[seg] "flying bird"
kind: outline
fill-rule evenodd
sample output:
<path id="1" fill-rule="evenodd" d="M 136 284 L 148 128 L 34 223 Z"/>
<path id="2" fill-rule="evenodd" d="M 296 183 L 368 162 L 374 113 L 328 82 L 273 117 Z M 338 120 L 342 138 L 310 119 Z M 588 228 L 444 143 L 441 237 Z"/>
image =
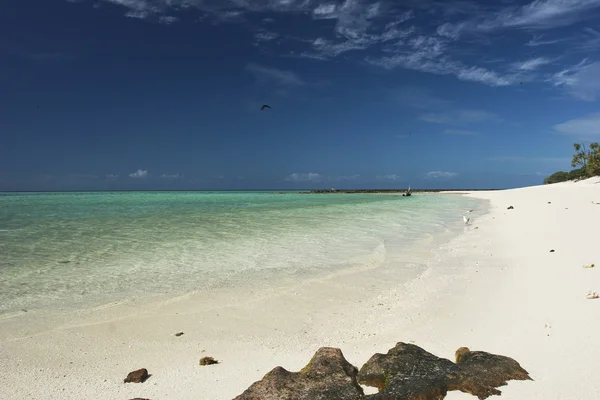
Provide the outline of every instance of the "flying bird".
<path id="1" fill-rule="evenodd" d="M 267 108 L 271 109 L 269 108 L 271 108 L 269 105 L 265 104 L 261 106 L 260 110 L 262 111 Z"/>

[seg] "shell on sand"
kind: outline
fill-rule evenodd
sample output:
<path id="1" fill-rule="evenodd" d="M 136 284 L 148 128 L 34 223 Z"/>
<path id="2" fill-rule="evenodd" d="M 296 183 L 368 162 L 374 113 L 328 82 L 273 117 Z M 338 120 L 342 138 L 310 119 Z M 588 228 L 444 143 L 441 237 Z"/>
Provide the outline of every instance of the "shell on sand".
<path id="1" fill-rule="evenodd" d="M 591 263 L 593 264 L 587 264 L 583 265 L 583 268 L 594 268 L 595 266 L 595 264 Z"/>
<path id="2" fill-rule="evenodd" d="M 589 292 L 587 293 L 586 298 L 589 299 L 598 299 L 600 296 L 598 293 L 589 291 L 591 292 Z"/>

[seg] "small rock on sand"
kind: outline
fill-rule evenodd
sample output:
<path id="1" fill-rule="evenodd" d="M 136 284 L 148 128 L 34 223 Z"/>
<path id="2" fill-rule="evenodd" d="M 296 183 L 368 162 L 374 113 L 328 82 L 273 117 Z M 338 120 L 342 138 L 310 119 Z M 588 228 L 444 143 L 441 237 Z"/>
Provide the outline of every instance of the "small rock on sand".
<path id="1" fill-rule="evenodd" d="M 124 380 L 124 383 L 141 383 L 145 382 L 148 378 L 149 377 L 147 369 L 143 368 L 138 370 L 130 372 Z"/>
<path id="2" fill-rule="evenodd" d="M 174 335 L 177 337 L 184 335 L 184 332 L 179 332 Z"/>
<path id="3" fill-rule="evenodd" d="M 593 264 L 587 264 L 583 265 L 583 268 L 594 268 L 595 266 L 595 264 L 591 263 Z"/>
<path id="4" fill-rule="evenodd" d="M 515 208 L 511 205 L 512 206 L 510 206 L 506 209 L 510 210 Z"/>
<path id="5" fill-rule="evenodd" d="M 212 357 L 204 357 L 200 359 L 199 364 L 202 366 L 217 364 L 220 362 L 216 360 Z"/>
<path id="6" fill-rule="evenodd" d="M 556 251 L 553 249 L 550 250 L 551 254 L 552 253 Z"/>

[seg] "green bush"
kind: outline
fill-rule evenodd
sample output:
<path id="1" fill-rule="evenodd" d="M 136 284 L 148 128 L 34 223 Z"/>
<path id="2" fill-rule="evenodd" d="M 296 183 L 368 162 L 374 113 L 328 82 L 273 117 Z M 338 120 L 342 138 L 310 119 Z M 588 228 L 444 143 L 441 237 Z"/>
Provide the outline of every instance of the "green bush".
<path id="1" fill-rule="evenodd" d="M 585 168 L 581 168 L 573 170 L 568 173 L 568 180 L 575 180 L 584 179 L 588 177 L 588 174 Z"/>
<path id="2" fill-rule="evenodd" d="M 570 173 L 569 172 L 559 171 L 544 179 L 543 183 L 546 184 L 550 184 L 567 181 L 571 179 L 569 177 Z"/>
<path id="3" fill-rule="evenodd" d="M 599 143 L 595 142 L 589 145 L 589 149 L 583 144 L 575 143 L 573 146 L 576 152 L 571 162 L 571 167 L 582 166 L 569 172 L 559 171 L 544 179 L 543 184 L 549 184 L 573 180 L 586 179 L 586 178 L 600 175 L 600 147 Z"/>

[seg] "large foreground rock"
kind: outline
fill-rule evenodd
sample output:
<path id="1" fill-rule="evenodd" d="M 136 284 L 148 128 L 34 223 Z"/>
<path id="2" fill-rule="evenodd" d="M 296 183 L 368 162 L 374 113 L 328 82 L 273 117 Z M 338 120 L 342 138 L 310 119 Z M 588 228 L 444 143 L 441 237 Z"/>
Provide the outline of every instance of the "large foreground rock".
<path id="1" fill-rule="evenodd" d="M 307 366 L 299 372 L 290 372 L 281 367 L 277 367 L 265 375 L 263 379 L 255 383 L 233 400 L 355 400 L 364 399 L 364 394 L 356 379 L 357 369 L 345 359 L 340 349 L 323 347 L 317 351 Z"/>
<path id="2" fill-rule="evenodd" d="M 532 380 L 527 371 L 522 368 L 518 362 L 511 358 L 505 356 L 497 355 L 481 351 L 471 351 L 465 347 L 460 347 L 455 354 L 457 364 L 460 368 L 459 380 L 454 388 L 452 384 L 450 390 L 458 390 L 475 395 L 482 400 L 493 395 L 500 395 L 502 392 L 496 388 L 506 385 L 508 380 Z"/>
<path id="3" fill-rule="evenodd" d="M 443 399 L 448 391 L 457 390 L 475 395 L 482 400 L 492 395 L 502 394 L 497 388 L 506 385 L 508 380 L 531 380 L 527 372 L 514 359 L 481 351 L 472 352 L 467 347 L 462 347 L 456 351 L 456 364 L 449 360 L 434 355 L 415 345 L 400 342 L 386 354 L 375 354 L 361 369 L 358 375 L 358 381 L 362 384 L 377 387 L 380 393 L 366 397 L 373 400 L 436 400 Z"/>
<path id="4" fill-rule="evenodd" d="M 506 385 L 508 380 L 531 380 L 528 373 L 512 358 L 479 351 L 471 351 L 464 346 L 456 351 L 456 363 L 436 356 L 415 345 L 400 342 L 385 354 L 375 354 L 363 366 L 358 373 L 356 368 L 346 361 L 340 349 L 332 348 L 320 348 L 307 366 L 299 372 L 290 372 L 281 367 L 275 368 L 234 400 L 423 400 L 443 400 L 448 391 L 457 390 L 475 395 L 482 400 L 490 396 L 502 394 L 497 388 Z M 365 396 L 358 383 L 379 388 L 379 393 Z"/>
<path id="5" fill-rule="evenodd" d="M 451 361 L 434 355 L 415 345 L 400 342 L 385 354 L 378 353 L 372 356 L 360 370 L 358 377 L 358 382 L 365 385 L 377 387 L 380 393 L 368 397 L 369 399 L 386 400 L 436 400 L 443 399 L 449 389 L 449 382 L 456 382 L 460 371 L 458 366 Z"/>

